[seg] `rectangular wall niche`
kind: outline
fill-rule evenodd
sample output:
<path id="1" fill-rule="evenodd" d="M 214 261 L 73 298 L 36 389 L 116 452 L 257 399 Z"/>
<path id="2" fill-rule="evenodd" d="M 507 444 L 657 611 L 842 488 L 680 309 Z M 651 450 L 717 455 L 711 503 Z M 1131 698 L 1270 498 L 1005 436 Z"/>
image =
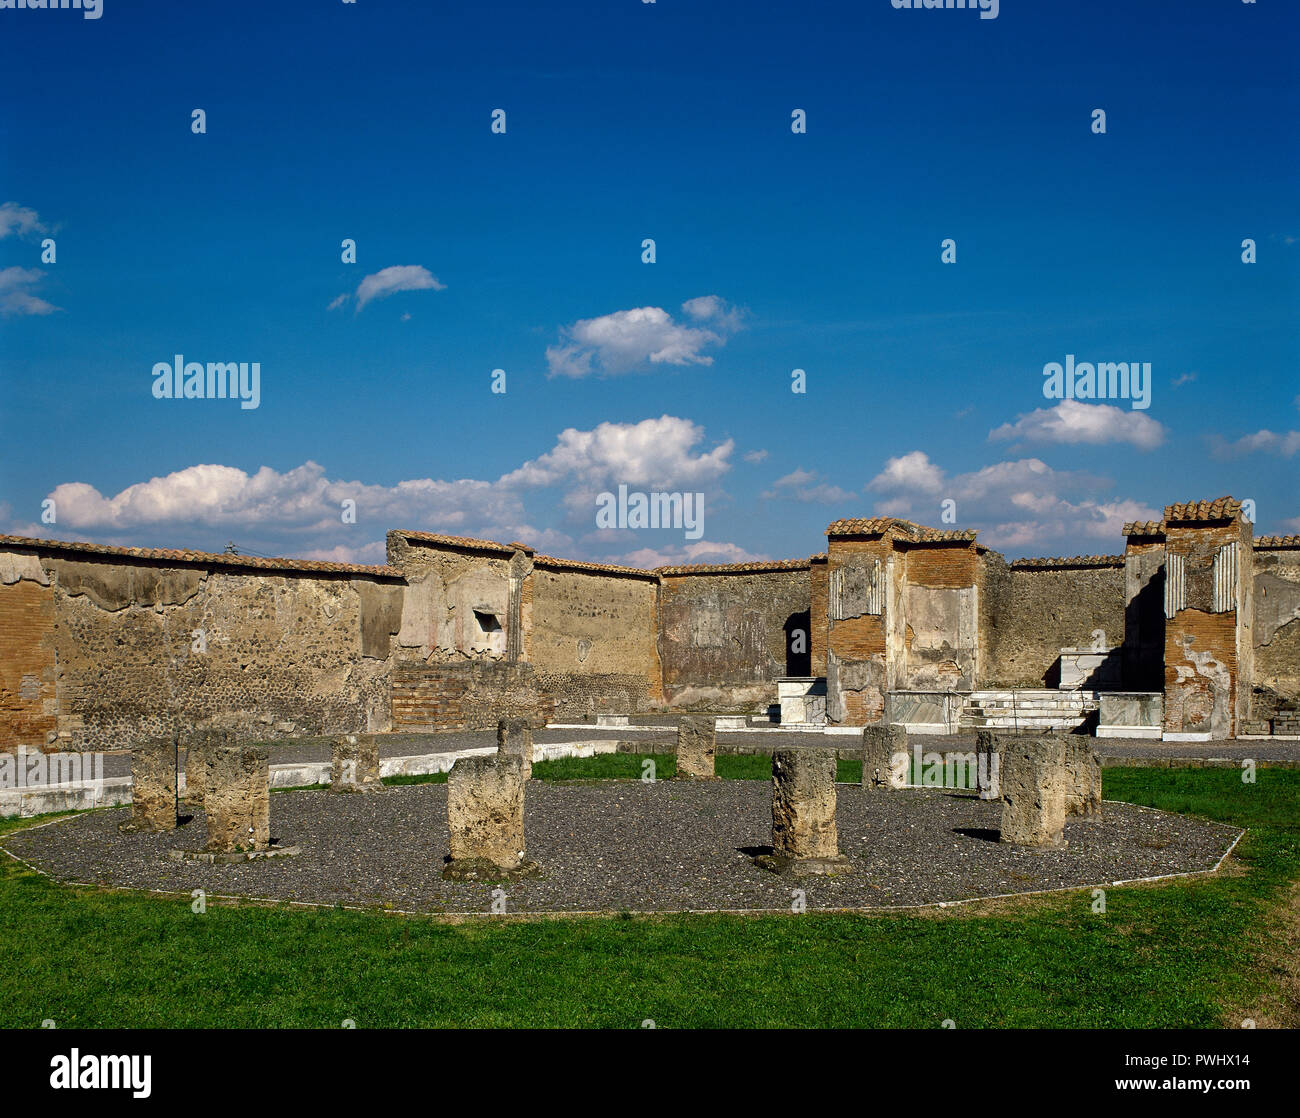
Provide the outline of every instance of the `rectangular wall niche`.
<path id="1" fill-rule="evenodd" d="M 869 566 L 858 564 L 848 564 L 831 570 L 829 582 L 829 612 L 831 620 L 844 620 L 865 615 L 882 615 L 884 600 L 883 571 L 881 562 L 877 559 Z"/>
<path id="2" fill-rule="evenodd" d="M 473 614 L 481 632 L 485 635 L 502 632 L 502 626 L 496 614 L 486 609 L 474 609 Z"/>

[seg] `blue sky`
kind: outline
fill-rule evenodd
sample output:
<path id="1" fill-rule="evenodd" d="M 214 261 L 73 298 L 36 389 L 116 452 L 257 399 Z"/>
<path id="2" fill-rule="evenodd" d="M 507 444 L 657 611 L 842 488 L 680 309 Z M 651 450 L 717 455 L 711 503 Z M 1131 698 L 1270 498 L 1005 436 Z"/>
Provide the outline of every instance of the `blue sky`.
<path id="1" fill-rule="evenodd" d="M 1123 521 L 1158 516 L 1164 503 L 1230 494 L 1256 501 L 1257 533 L 1300 532 L 1299 6 L 1287 0 L 1002 2 L 995 20 L 960 10 L 895 10 L 889 0 L 794 5 L 623 0 L 546 4 L 333 2 L 174 4 L 104 0 L 101 19 L 76 11 L 0 10 L 0 533 L 131 543 L 382 562 L 384 531 L 395 526 L 527 542 L 551 554 L 643 564 L 793 557 L 821 550 L 830 520 L 881 513 L 940 525 L 942 504 L 1007 556 L 1119 552 Z M 596 494 L 619 486 L 705 494 L 704 538 L 673 530 L 596 531 Z M 1151 363 L 1150 403 L 1045 399 L 1043 367 L 1076 360 Z M 154 366 L 184 360 L 260 364 L 260 402 L 154 398 Z M 343 239 L 356 239 L 357 263 L 341 262 Z M 940 261 L 944 238 L 956 241 L 956 264 Z M 793 369 L 806 370 L 806 393 L 791 392 Z M 492 393 L 492 370 L 506 370 L 506 393 Z"/>

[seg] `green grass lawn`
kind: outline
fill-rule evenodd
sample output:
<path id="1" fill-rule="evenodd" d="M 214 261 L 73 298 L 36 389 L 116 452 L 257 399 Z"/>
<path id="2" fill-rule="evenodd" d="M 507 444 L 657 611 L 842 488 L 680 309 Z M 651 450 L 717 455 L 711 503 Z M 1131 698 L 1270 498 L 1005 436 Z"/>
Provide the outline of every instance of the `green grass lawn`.
<path id="1" fill-rule="evenodd" d="M 1105 915 L 1093 914 L 1090 894 L 1078 892 L 919 915 L 612 918 L 451 925 L 374 913 L 210 904 L 201 916 L 184 900 L 67 888 L 0 857 L 0 1024 L 11 1027 L 159 1027 L 338 1027 L 348 1018 L 359 1026 L 556 1026 L 637 1027 L 648 1018 L 661 1027 L 744 1026 L 842 1027 L 847 1026 L 936 1027 L 949 1017 L 960 1027 L 1199 1027 L 1240 1024 L 1275 982 L 1268 955 L 1280 948 L 1269 919 L 1300 875 L 1300 772 L 1262 769 L 1250 785 L 1234 770 L 1116 769 L 1105 772 L 1105 796 L 1249 826 L 1231 872 L 1181 883 L 1110 889 Z M 539 778 L 638 777 L 642 756 L 617 755 L 535 765 Z M 766 757 L 719 757 L 723 776 L 766 779 L 771 767 Z M 671 775 L 671 758 L 656 758 L 658 778 Z M 32 822 L 0 822 L 0 834 Z"/>

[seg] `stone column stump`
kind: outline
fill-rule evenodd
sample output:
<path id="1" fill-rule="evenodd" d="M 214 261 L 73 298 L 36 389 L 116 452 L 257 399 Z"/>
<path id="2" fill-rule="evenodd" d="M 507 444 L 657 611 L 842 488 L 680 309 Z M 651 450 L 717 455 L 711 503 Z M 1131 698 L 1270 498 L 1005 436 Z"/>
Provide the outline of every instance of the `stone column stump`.
<path id="1" fill-rule="evenodd" d="M 225 744 L 208 753 L 205 759 L 204 803 L 208 830 L 207 853 L 223 855 L 243 854 L 268 850 L 270 846 L 269 753 L 268 748 Z"/>
<path id="2" fill-rule="evenodd" d="M 376 736 L 372 734 L 352 734 L 334 738 L 332 751 L 331 791 L 342 793 L 383 791 L 380 775 L 379 749 Z"/>
<path id="3" fill-rule="evenodd" d="M 497 754 L 493 756 L 461 758 L 455 762 L 449 774 L 447 812 L 450 835 L 450 854 L 442 874 L 445 879 L 467 881 L 501 881 L 533 876 L 540 872 L 540 866 L 524 858 L 524 806 L 526 781 L 519 756 Z"/>
<path id="4" fill-rule="evenodd" d="M 716 723 L 712 717 L 688 715 L 679 718 L 677 730 L 676 765 L 676 780 L 717 780 L 715 770 L 716 742 Z"/>
<path id="5" fill-rule="evenodd" d="M 839 851 L 836 818 L 836 749 L 798 748 L 778 751 L 773 754 L 772 854 L 757 856 L 756 863 L 775 872 L 796 876 L 837 874 L 849 871 L 853 864 Z"/>
<path id="6" fill-rule="evenodd" d="M 1094 738 L 1080 735 L 1068 735 L 1066 739 L 1065 763 L 1067 786 L 1066 813 L 1070 816 L 1076 816 L 1091 821 L 1100 821 L 1102 814 L 1102 775 L 1099 759 L 1093 748 Z"/>
<path id="7" fill-rule="evenodd" d="M 1001 815 L 1001 842 L 1043 849 L 1063 848 L 1068 786 L 1065 761 L 1066 741 L 1060 736 L 1004 739 L 1000 771 Z"/>
<path id="8" fill-rule="evenodd" d="M 899 724 L 877 723 L 865 726 L 862 731 L 863 757 L 861 785 L 864 790 L 876 791 L 898 790 L 905 786 L 905 768 L 896 773 L 893 760 L 897 754 L 907 755 L 907 735 L 905 727 Z"/>
<path id="9" fill-rule="evenodd" d="M 193 730 L 183 736 L 186 752 L 184 769 L 185 777 L 185 790 L 181 801 L 188 807 L 196 810 L 203 808 L 205 795 L 207 758 L 217 749 L 230 743 L 229 731 L 207 728 Z"/>
<path id="10" fill-rule="evenodd" d="M 177 759 L 178 750 L 177 741 L 174 735 L 167 738 L 157 738 L 138 743 L 131 749 L 132 795 L 132 813 L 130 818 L 119 825 L 119 831 L 126 833 L 159 833 L 175 830 L 177 826 Z"/>
<path id="11" fill-rule="evenodd" d="M 520 761 L 524 781 L 531 779 L 533 755 L 534 750 L 533 735 L 530 720 L 523 718 L 508 718 L 497 721 L 497 746 L 499 755 L 517 757 Z"/>

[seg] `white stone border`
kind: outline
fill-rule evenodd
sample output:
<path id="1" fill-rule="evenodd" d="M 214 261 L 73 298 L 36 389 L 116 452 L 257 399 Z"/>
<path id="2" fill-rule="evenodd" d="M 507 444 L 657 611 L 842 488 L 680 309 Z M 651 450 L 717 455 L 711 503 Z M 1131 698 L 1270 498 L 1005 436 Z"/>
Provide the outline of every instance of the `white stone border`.
<path id="1" fill-rule="evenodd" d="M 92 783 L 39 785 L 21 789 L 0 791 L 0 818 L 26 818 L 54 812 L 86 810 L 127 805 L 132 802 L 132 777 L 120 775 Z M 496 753 L 496 746 L 386 758 L 380 760 L 380 777 L 429 775 L 447 773 L 458 759 L 465 757 L 490 756 Z M 332 775 L 332 761 L 279 764 L 270 766 L 270 788 L 288 788 L 330 784 Z M 583 758 L 617 752 L 617 742 L 607 739 L 534 745 L 534 762 L 571 758 Z M 183 771 L 178 778 L 178 791 L 183 795 L 187 787 Z"/>

